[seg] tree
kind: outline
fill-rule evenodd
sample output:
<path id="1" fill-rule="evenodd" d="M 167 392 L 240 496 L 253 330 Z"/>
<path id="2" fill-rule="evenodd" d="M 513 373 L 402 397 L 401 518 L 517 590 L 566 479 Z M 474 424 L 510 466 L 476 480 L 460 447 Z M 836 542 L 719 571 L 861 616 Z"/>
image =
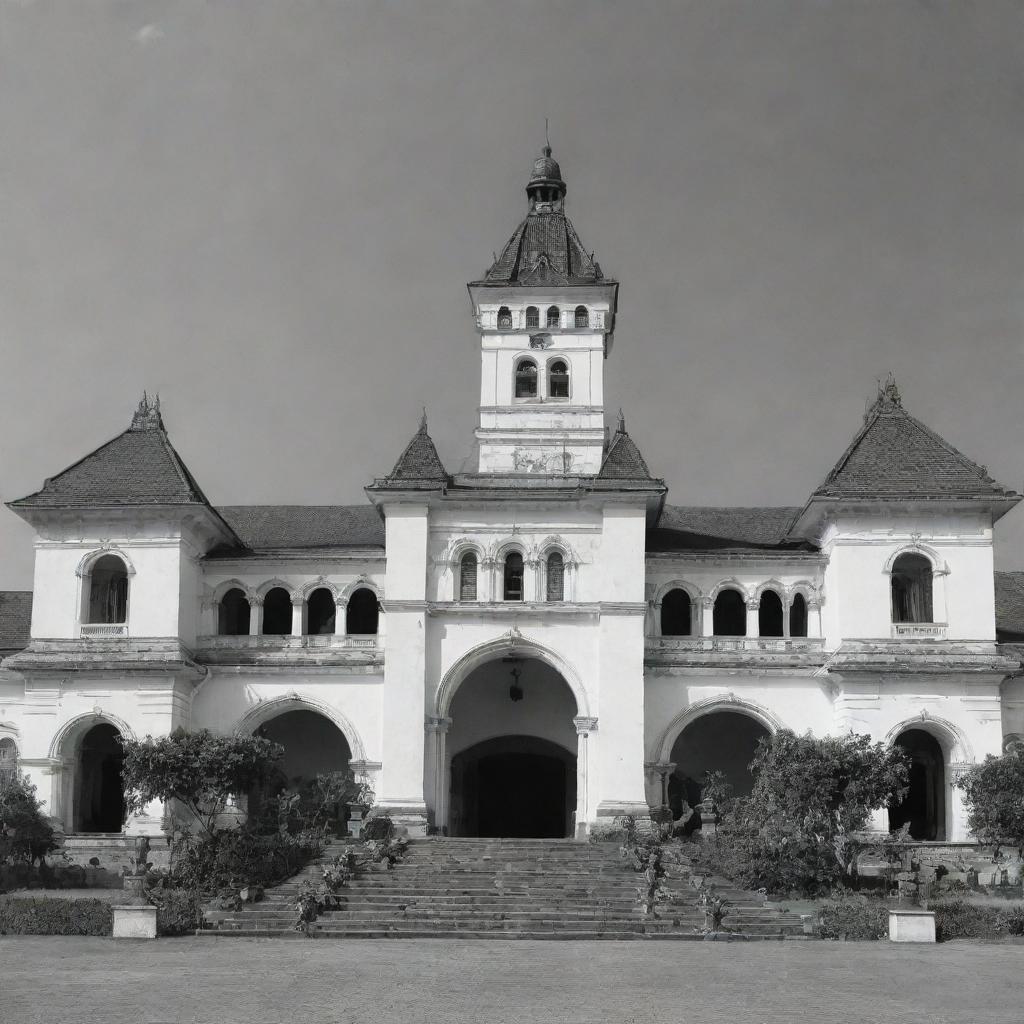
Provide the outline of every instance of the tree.
<path id="1" fill-rule="evenodd" d="M 57 848 L 54 830 L 43 813 L 36 795 L 36 787 L 19 773 L 1 773 L 0 778 L 0 864 L 7 862 L 29 862 L 42 861 L 46 854 Z"/>
<path id="2" fill-rule="evenodd" d="M 852 733 L 842 737 L 799 736 L 784 730 L 761 742 L 750 766 L 756 780 L 749 797 L 732 801 L 723 818 L 718 846 L 727 846 L 734 876 L 747 885 L 777 891 L 796 889 L 811 893 L 826 890 L 852 871 L 856 847 L 855 833 L 865 828 L 874 809 L 897 801 L 905 794 L 909 772 L 908 757 L 903 751 Z"/>
<path id="3" fill-rule="evenodd" d="M 996 857 L 1002 845 L 1016 846 L 1020 855 L 1024 857 L 1024 750 L 1016 747 L 1000 757 L 988 755 L 983 762 L 973 766 L 957 783 L 964 791 L 970 830 L 979 841 L 994 846 Z"/>
<path id="4" fill-rule="evenodd" d="M 125 755 L 122 771 L 128 809 L 137 813 L 153 800 L 178 801 L 190 812 L 202 830 L 212 836 L 217 829 L 217 820 L 231 797 L 247 793 L 268 779 L 285 751 L 280 745 L 258 736 L 216 736 L 208 730 L 188 732 L 179 727 L 171 736 L 137 741 L 126 738 L 122 740 Z"/>

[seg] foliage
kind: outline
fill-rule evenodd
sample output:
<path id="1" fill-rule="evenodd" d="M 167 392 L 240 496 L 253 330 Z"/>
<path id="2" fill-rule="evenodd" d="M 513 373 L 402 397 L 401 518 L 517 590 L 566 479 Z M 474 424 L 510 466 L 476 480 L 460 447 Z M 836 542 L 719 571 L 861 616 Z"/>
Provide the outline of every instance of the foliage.
<path id="1" fill-rule="evenodd" d="M 624 837 L 620 851 L 621 855 L 629 860 L 634 871 L 643 874 L 643 882 L 637 889 L 637 902 L 643 913 L 656 917 L 664 906 L 673 902 L 676 896 L 666 883 L 670 877 L 668 867 L 679 862 L 677 851 L 669 847 L 672 827 L 671 822 L 661 824 L 653 823 L 649 829 L 641 829 L 633 817 L 627 816 L 621 819 Z"/>
<path id="2" fill-rule="evenodd" d="M 27 863 L 42 862 L 46 855 L 57 848 L 54 830 L 42 812 L 36 794 L 36 788 L 22 774 L 0 773 L 0 863 Z"/>
<path id="3" fill-rule="evenodd" d="M 152 800 L 177 801 L 186 807 L 202 830 L 211 837 L 217 830 L 217 819 L 224 811 L 230 798 L 246 793 L 267 781 L 276 763 L 284 754 L 281 746 L 259 736 L 217 736 L 206 729 L 190 733 L 179 727 L 170 736 L 139 741 L 123 738 L 124 758 L 122 777 L 126 794 L 126 805 L 130 811 L 142 811 Z"/>
<path id="4" fill-rule="evenodd" d="M 702 800 L 711 801 L 718 809 L 724 809 L 733 798 L 734 788 L 728 781 L 726 774 L 719 770 L 709 771 L 704 773 L 701 789 Z"/>
<path id="5" fill-rule="evenodd" d="M 619 818 L 611 822 L 597 822 L 589 826 L 589 841 L 594 843 L 613 842 L 623 842 L 626 837 L 626 831 Z"/>
<path id="6" fill-rule="evenodd" d="M 728 915 L 730 903 L 727 899 L 717 892 L 716 886 L 703 878 L 700 883 L 698 904 L 704 916 L 704 922 L 701 931 L 705 934 L 716 933 L 723 930 L 723 920 Z"/>
<path id="7" fill-rule="evenodd" d="M 7 898 L 0 898 L 0 935 L 85 935 L 108 936 L 112 933 L 113 912 L 110 903 L 97 899 L 29 898 Z"/>
<path id="8" fill-rule="evenodd" d="M 343 811 L 348 808 L 368 809 L 374 798 L 374 794 L 367 782 L 357 780 L 350 769 L 317 774 L 299 789 L 299 809 L 306 827 L 324 827 L 340 823 L 343 819 Z"/>
<path id="9" fill-rule="evenodd" d="M 823 902 L 819 911 L 820 936 L 825 939 L 876 940 L 886 938 L 888 934 L 888 908 L 884 900 L 869 897 L 840 888 L 834 894 L 832 898 Z"/>
<path id="10" fill-rule="evenodd" d="M 1008 911 L 1000 913 L 997 922 L 999 929 L 1009 935 L 1014 936 L 1024 936 L 1024 906 L 1018 906 Z"/>
<path id="11" fill-rule="evenodd" d="M 903 751 L 858 735 L 819 738 L 782 731 L 760 743 L 751 767 L 755 780 L 750 797 L 737 799 L 728 806 L 719 827 L 717 841 L 720 859 L 732 861 L 724 872 L 747 888 L 764 888 L 771 892 L 795 890 L 811 894 L 827 891 L 854 870 L 857 848 L 853 833 L 864 828 L 873 809 L 902 798 L 906 791 L 909 759 Z M 730 850 L 723 859 L 723 848 Z"/>
<path id="12" fill-rule="evenodd" d="M 939 942 L 957 938 L 995 938 L 1000 936 L 1000 914 L 997 908 L 969 902 L 962 899 L 946 901 L 931 901 L 928 908 L 935 913 L 936 932 Z"/>
<path id="13" fill-rule="evenodd" d="M 1017 747 L 999 757 L 990 755 L 982 762 L 973 766 L 957 783 L 964 791 L 964 797 L 968 812 L 968 823 L 970 830 L 978 840 L 995 848 L 994 856 L 998 857 L 1001 845 L 1016 847 L 1019 856 L 1024 857 L 1024 750 Z"/>
<path id="14" fill-rule="evenodd" d="M 202 927 L 202 895 L 199 890 L 188 888 L 158 888 L 147 891 L 147 896 L 157 908 L 157 930 L 159 935 L 172 936 L 192 934 Z"/>
<path id="15" fill-rule="evenodd" d="M 355 877 L 358 867 L 358 861 L 355 852 L 350 848 L 345 848 L 340 855 L 335 856 L 331 861 L 322 866 L 323 880 L 325 885 L 330 891 L 335 893 L 348 886 L 349 882 Z"/>
<path id="16" fill-rule="evenodd" d="M 395 826 L 393 821 L 389 816 L 382 814 L 376 814 L 364 821 L 360 837 L 367 841 L 387 841 L 395 834 Z"/>
<path id="17" fill-rule="evenodd" d="M 378 863 L 383 863 L 388 870 L 404 858 L 408 847 L 408 840 L 403 837 L 391 837 L 383 840 L 369 840 L 366 844 L 372 860 Z"/>

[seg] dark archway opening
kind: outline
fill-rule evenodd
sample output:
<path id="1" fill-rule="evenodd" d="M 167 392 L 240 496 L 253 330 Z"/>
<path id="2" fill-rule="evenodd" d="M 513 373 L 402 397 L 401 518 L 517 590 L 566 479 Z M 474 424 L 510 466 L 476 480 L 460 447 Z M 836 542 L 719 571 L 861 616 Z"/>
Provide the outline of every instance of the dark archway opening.
<path id="1" fill-rule="evenodd" d="M 456 834 L 466 836 L 532 838 L 563 838 L 571 834 L 576 798 L 575 756 L 557 744 L 533 736 L 504 736 L 485 741 L 459 753 L 452 760 L 452 818 L 458 822 Z"/>
<path id="2" fill-rule="evenodd" d="M 220 635 L 237 636 L 250 634 L 250 606 L 245 594 L 240 588 L 232 588 L 225 593 L 220 601 L 218 613 L 218 631 Z"/>
<path id="3" fill-rule="evenodd" d="M 335 632 L 336 605 L 333 593 L 328 588 L 318 588 L 311 593 L 307 601 L 307 612 L 306 633 L 312 635 L 329 635 Z"/>
<path id="4" fill-rule="evenodd" d="M 122 778 L 123 752 L 120 742 L 120 732 L 110 723 L 101 723 L 94 726 L 83 736 L 80 748 L 74 817 L 75 831 L 87 833 L 120 833 L 124 827 L 125 803 Z"/>
<path id="5" fill-rule="evenodd" d="M 713 632 L 715 636 L 734 637 L 742 637 L 746 635 L 746 604 L 744 598 L 738 591 L 731 589 L 725 589 L 718 594 L 715 600 L 713 610 Z"/>
<path id="6" fill-rule="evenodd" d="M 346 615 L 346 632 L 351 635 L 377 635 L 379 627 L 379 607 L 377 595 L 371 590 L 367 588 L 360 588 L 351 595 L 348 601 Z"/>
<path id="7" fill-rule="evenodd" d="M 673 745 L 670 760 L 677 765 L 668 783 L 668 801 L 676 820 L 682 815 L 684 801 L 693 809 L 703 800 L 705 776 L 709 772 L 721 772 L 734 797 L 749 796 L 755 781 L 749 767 L 755 755 L 759 742 L 770 735 L 769 730 L 757 720 L 741 712 L 717 711 L 702 716 L 687 726 L 680 734 Z"/>
<path id="8" fill-rule="evenodd" d="M 685 590 L 680 588 L 675 588 L 663 596 L 661 610 L 661 631 L 663 636 L 691 636 L 692 604 L 690 596 Z"/>
<path id="9" fill-rule="evenodd" d="M 804 596 L 798 593 L 794 597 L 790 612 L 790 636 L 799 638 L 807 637 L 807 605 Z"/>
<path id="10" fill-rule="evenodd" d="M 767 590 L 762 593 L 759 603 L 758 619 L 759 623 L 759 636 L 776 638 L 784 636 L 783 609 L 782 602 L 778 594 L 772 590 Z"/>
<path id="11" fill-rule="evenodd" d="M 264 598 L 262 633 L 266 635 L 290 635 L 292 631 L 292 608 L 291 597 L 286 589 L 280 587 L 275 587 L 268 591 Z"/>
<path id="12" fill-rule="evenodd" d="M 943 751 L 939 743 L 930 733 L 920 729 L 908 729 L 896 738 L 895 745 L 907 752 L 911 758 L 908 792 L 904 800 L 889 809 L 890 830 L 896 832 L 905 824 L 909 824 L 910 837 L 917 840 L 940 840 L 945 838 L 945 776 Z"/>

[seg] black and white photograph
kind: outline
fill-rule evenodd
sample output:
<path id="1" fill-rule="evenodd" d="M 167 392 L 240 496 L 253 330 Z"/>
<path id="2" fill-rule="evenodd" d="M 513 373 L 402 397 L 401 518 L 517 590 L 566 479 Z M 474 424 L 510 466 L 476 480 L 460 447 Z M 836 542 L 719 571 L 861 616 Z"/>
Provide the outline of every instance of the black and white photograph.
<path id="1" fill-rule="evenodd" d="M 1022 1024 L 1024 964 L 1024 0 L 0 0 L 0 1020 L 5 1024 L 901 1024 Z"/>

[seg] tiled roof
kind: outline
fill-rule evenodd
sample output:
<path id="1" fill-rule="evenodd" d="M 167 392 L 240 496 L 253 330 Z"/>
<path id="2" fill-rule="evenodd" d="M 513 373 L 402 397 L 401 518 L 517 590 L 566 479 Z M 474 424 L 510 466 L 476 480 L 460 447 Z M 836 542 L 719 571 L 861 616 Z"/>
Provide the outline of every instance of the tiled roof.
<path id="1" fill-rule="evenodd" d="M 847 450 L 813 496 L 830 498 L 888 496 L 917 497 L 980 496 L 1013 496 L 1013 492 L 994 481 L 981 466 L 977 465 L 904 410 L 896 383 L 890 378 L 867 415 L 864 424 Z"/>
<path id="2" fill-rule="evenodd" d="M 562 212 L 530 212 L 519 226 L 483 279 L 482 284 L 591 284 L 604 279 L 600 267 L 585 250 L 572 224 Z"/>
<path id="3" fill-rule="evenodd" d="M 645 461 L 637 446 L 626 430 L 624 420 L 620 414 L 619 424 L 610 444 L 598 474 L 599 478 L 612 479 L 648 480 L 652 478 Z"/>
<path id="4" fill-rule="evenodd" d="M 72 507 L 123 505 L 208 503 L 200 488 L 169 441 L 159 414 L 159 405 L 151 406 L 145 398 L 130 428 L 55 476 L 46 480 L 38 492 L 10 503 L 13 508 L 33 506 Z"/>
<path id="5" fill-rule="evenodd" d="M 0 651 L 7 653 L 24 649 L 29 641 L 32 601 L 32 591 L 0 591 Z"/>
<path id="6" fill-rule="evenodd" d="M 997 636 L 1001 639 L 1014 640 L 1024 640 L 1024 571 L 1004 572 L 996 571 L 995 576 L 995 604 Z"/>
<path id="7" fill-rule="evenodd" d="M 227 506 L 216 509 L 246 547 L 251 550 L 350 547 L 384 547 L 385 539 L 384 525 L 376 509 L 371 505 L 341 506 L 255 505 L 251 506 Z M 238 552 L 231 549 L 216 549 L 210 557 L 230 557 Z"/>
<path id="8" fill-rule="evenodd" d="M 815 550 L 811 545 L 801 542 L 796 544 L 784 542 L 801 508 L 797 507 L 702 507 L 665 505 L 656 527 L 647 531 L 647 550 L 653 552 L 696 550 L 738 549 Z"/>
<path id="9" fill-rule="evenodd" d="M 427 423 L 425 414 L 417 431 L 406 447 L 388 476 L 383 483 L 387 486 L 410 484 L 442 484 L 448 481 L 448 476 L 440 459 L 435 446 L 427 431 Z"/>

